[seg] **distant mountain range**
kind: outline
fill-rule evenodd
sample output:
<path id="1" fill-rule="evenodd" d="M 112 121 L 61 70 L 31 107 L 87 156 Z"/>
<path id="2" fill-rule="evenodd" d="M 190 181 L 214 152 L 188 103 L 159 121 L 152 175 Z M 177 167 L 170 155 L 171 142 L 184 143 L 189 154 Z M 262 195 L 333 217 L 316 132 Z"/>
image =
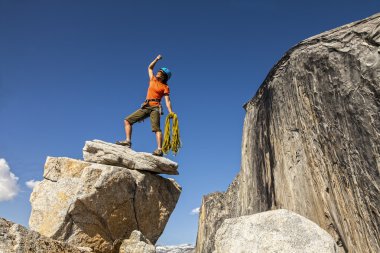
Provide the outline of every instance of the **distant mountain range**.
<path id="1" fill-rule="evenodd" d="M 168 246 L 157 246 L 156 249 L 156 253 L 194 253 L 195 251 L 195 246 L 190 244 L 180 244 L 182 245 Z"/>

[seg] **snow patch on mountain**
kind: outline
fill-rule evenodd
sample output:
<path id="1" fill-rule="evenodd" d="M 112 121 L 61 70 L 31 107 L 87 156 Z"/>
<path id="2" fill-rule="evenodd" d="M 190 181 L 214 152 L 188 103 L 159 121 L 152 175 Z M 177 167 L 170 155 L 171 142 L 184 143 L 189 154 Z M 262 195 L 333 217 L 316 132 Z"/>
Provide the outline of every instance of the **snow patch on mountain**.
<path id="1" fill-rule="evenodd" d="M 157 246 L 156 249 L 156 253 L 195 253 L 195 246 L 190 244 L 180 244 L 182 245 L 166 246 Z"/>

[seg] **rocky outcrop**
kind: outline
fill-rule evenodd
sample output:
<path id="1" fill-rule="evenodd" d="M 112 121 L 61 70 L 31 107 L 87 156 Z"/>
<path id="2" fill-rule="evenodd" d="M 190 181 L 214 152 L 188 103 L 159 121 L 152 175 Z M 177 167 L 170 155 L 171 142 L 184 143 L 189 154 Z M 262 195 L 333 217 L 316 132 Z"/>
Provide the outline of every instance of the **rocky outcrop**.
<path id="1" fill-rule="evenodd" d="M 166 158 L 151 155 L 150 153 L 138 152 L 124 146 L 113 144 L 98 140 L 94 140 L 92 141 L 86 141 L 85 145 L 83 149 L 83 157 L 84 161 L 129 168 L 127 169 L 143 170 L 152 172 L 157 173 L 174 175 L 178 175 L 178 164 Z"/>
<path id="2" fill-rule="evenodd" d="M 225 219 L 232 217 L 236 217 L 240 216 L 237 212 L 238 208 L 237 207 L 238 204 L 239 174 L 230 185 L 225 193 L 220 192 L 212 193 L 203 197 L 199 215 L 199 225 L 197 237 L 197 243 L 196 252 L 203 253 L 212 253 L 214 249 L 215 239 L 215 235 L 217 230 L 222 224 Z"/>
<path id="3" fill-rule="evenodd" d="M 49 253 L 53 252 L 70 253 L 81 253 L 92 252 L 90 249 L 78 248 L 69 244 L 52 239 L 41 235 L 35 231 L 31 231 L 22 226 L 18 224 L 13 223 L 2 218 L 0 218 L 0 252 L 3 253 Z"/>
<path id="4" fill-rule="evenodd" d="M 172 179 L 167 179 L 151 172 L 88 162 L 67 158 L 60 158 L 48 157 L 44 171 L 44 180 L 35 187 L 30 199 L 32 206 L 32 210 L 29 222 L 30 228 L 48 237 L 70 243 L 74 245 L 91 247 L 96 252 L 117 252 L 121 241 L 128 239 L 134 230 L 141 231 L 150 242 L 155 243 L 162 233 L 171 214 L 175 207 L 181 192 L 181 187 Z"/>
<path id="5" fill-rule="evenodd" d="M 214 236 L 223 219 L 242 216 L 280 208 L 288 209 L 311 220 L 327 231 L 337 241 L 341 251 L 352 252 L 380 252 L 380 99 L 380 13 L 368 18 L 321 34 L 301 42 L 286 53 L 270 72 L 254 98 L 245 105 L 246 113 L 243 132 L 241 170 L 232 187 L 224 194 L 215 194 L 204 198 L 200 213 L 197 247 L 197 253 L 208 253 L 214 250 Z"/>
<path id="6" fill-rule="evenodd" d="M 278 252 L 285 253 L 302 253 L 306 252 L 311 253 L 337 253 L 337 246 L 333 238 L 316 224 L 305 218 L 299 215 L 284 209 L 269 211 L 247 216 L 243 216 L 236 218 L 226 219 L 216 233 L 215 242 L 215 251 L 212 253 L 235 253 L 239 252 L 262 253 L 274 253 Z"/>
<path id="7" fill-rule="evenodd" d="M 151 244 L 151 242 L 147 239 L 145 237 L 140 231 L 134 230 L 131 234 L 130 238 L 123 241 L 121 245 L 119 253 L 156 253 L 155 246 Z"/>

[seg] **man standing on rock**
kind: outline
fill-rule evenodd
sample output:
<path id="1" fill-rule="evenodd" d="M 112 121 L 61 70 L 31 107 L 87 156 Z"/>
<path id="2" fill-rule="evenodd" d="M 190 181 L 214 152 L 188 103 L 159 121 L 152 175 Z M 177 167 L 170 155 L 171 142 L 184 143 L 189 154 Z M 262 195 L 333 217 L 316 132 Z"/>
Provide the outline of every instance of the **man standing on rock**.
<path id="1" fill-rule="evenodd" d="M 171 102 L 169 97 L 170 91 L 169 87 L 167 83 L 171 76 L 171 71 L 167 68 L 162 68 L 157 72 L 155 77 L 153 71 L 154 67 L 157 62 L 162 59 L 162 55 L 158 55 L 154 61 L 149 65 L 148 69 L 149 79 L 150 79 L 146 99 L 142 105 L 141 108 L 136 111 L 124 119 L 126 138 L 126 140 L 122 141 L 117 141 L 116 144 L 122 145 L 131 148 L 132 144 L 131 141 L 132 129 L 132 125 L 137 122 L 140 122 L 148 117 L 150 117 L 152 132 L 155 132 L 156 136 L 157 144 L 157 149 L 151 154 L 158 156 L 163 156 L 162 145 L 162 132 L 160 128 L 160 115 L 163 115 L 162 110 L 161 101 L 162 97 L 165 97 L 166 106 L 170 114 L 172 111 Z"/>

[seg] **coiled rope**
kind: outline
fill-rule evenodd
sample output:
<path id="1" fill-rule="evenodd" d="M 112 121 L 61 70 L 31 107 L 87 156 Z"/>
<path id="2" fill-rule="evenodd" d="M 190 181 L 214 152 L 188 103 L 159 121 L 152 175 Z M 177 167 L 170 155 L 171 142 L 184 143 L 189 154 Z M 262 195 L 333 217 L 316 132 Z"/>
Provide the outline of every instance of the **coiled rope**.
<path id="1" fill-rule="evenodd" d="M 173 153 L 175 155 L 176 155 L 181 147 L 182 146 L 180 138 L 179 130 L 178 119 L 177 115 L 174 113 L 169 113 L 167 117 L 166 116 L 165 127 L 164 140 L 162 150 L 164 154 L 168 154 L 171 149 Z M 173 119 L 172 133 L 170 135 L 170 119 Z"/>

